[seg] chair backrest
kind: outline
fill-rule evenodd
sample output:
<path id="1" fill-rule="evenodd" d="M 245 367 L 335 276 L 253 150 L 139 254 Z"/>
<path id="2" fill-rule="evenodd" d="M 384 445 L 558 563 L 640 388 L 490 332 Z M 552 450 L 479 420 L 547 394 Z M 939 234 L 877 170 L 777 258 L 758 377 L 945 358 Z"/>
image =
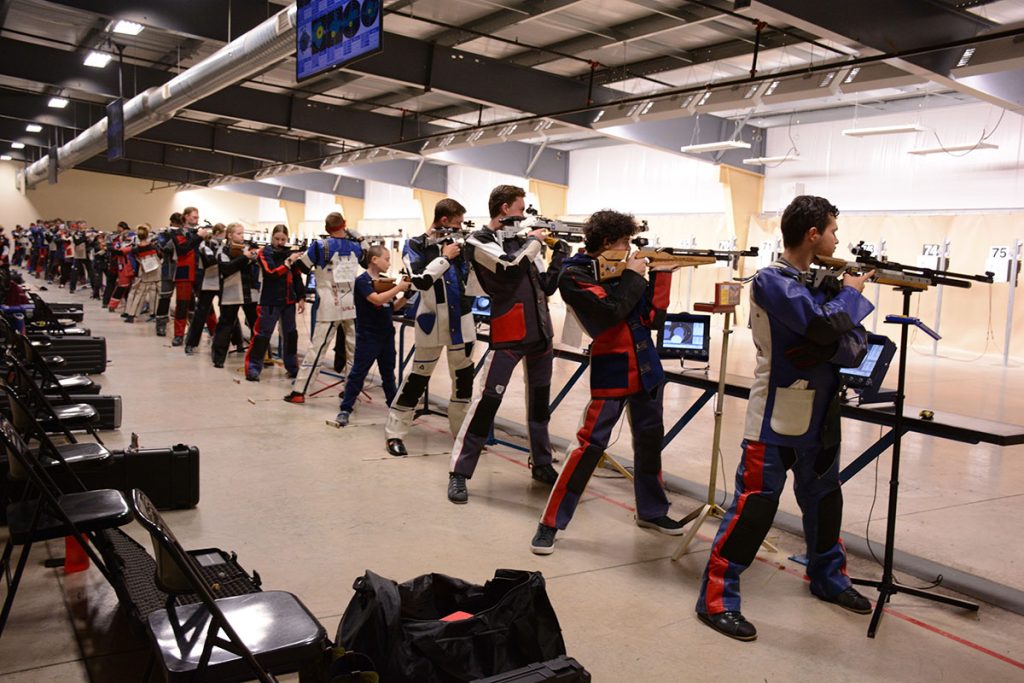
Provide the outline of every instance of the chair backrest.
<path id="1" fill-rule="evenodd" d="M 12 479 L 23 480 L 30 478 L 29 471 L 34 463 L 29 448 L 13 424 L 4 415 L 0 414 L 0 438 L 3 442 L 4 447 L 8 454 L 9 474 Z M 9 389 L 3 384 L 4 389 Z M 12 404 L 12 411 L 15 409 Z"/>
<path id="2" fill-rule="evenodd" d="M 78 443 L 77 439 L 68 428 L 63 425 L 52 403 L 35 382 L 34 378 L 16 354 L 7 349 L 5 355 L 11 371 L 5 379 L 9 388 L 20 400 L 20 408 L 24 413 L 13 413 L 16 427 L 24 434 L 38 419 L 44 419 L 59 427 L 63 437 L 72 443 Z M 100 438 L 90 424 L 82 426 L 97 442 L 102 443 Z M 12 402 L 12 411 L 16 408 Z"/>
<path id="3" fill-rule="evenodd" d="M 150 534 L 157 566 L 156 573 L 156 582 L 158 587 L 165 592 L 175 594 L 199 592 L 193 584 L 201 581 L 193 559 L 182 547 L 154 505 L 141 489 L 132 489 L 130 497 L 136 519 Z"/>
<path id="4" fill-rule="evenodd" d="M 203 672 L 208 664 L 213 645 L 239 656 L 246 661 L 260 681 L 275 682 L 275 678 L 262 667 L 225 617 L 211 591 L 199 574 L 194 560 L 179 543 L 156 508 L 144 492 L 136 488 L 130 492 L 130 502 L 137 521 L 149 532 L 156 556 L 157 566 L 156 584 L 167 592 L 185 592 L 198 594 L 216 628 L 210 628 L 196 675 L 196 680 L 204 680 Z M 227 636 L 228 640 L 217 637 L 221 630 Z"/>
<path id="5" fill-rule="evenodd" d="M 84 491 L 88 489 L 66 461 L 60 451 L 46 433 L 32 417 L 16 392 L 4 381 L 0 378 L 0 396 L 6 396 L 10 409 L 12 421 L 0 413 L 0 433 L 3 437 L 4 445 L 9 455 L 9 471 L 12 478 L 21 480 L 31 479 L 41 486 L 45 486 L 56 495 L 62 492 L 48 472 L 40 457 L 44 455 L 55 461 L 65 474 L 62 481 L 73 482 L 76 491 Z M 27 445 L 32 441 L 38 442 L 38 451 L 34 453 Z"/>

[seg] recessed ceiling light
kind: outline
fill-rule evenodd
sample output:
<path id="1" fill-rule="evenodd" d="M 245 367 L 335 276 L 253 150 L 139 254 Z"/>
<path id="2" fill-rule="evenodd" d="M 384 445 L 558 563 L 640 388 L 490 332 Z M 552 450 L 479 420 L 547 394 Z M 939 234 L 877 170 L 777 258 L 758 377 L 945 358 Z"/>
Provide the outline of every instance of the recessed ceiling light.
<path id="1" fill-rule="evenodd" d="M 26 127 L 26 131 L 32 133 L 37 133 L 42 131 L 42 126 L 38 124 L 28 124 Z"/>
<path id="2" fill-rule="evenodd" d="M 48 105 L 49 107 L 54 108 L 62 109 L 66 107 L 69 102 L 67 99 L 60 97 L 53 97 L 49 100 Z"/>
<path id="3" fill-rule="evenodd" d="M 97 68 L 105 68 L 111 59 L 111 54 L 95 51 L 91 51 L 84 61 L 84 65 L 87 66 Z"/>
<path id="4" fill-rule="evenodd" d="M 25 145 L 24 143 L 20 142 L 12 142 L 11 147 L 13 149 L 24 149 Z"/>
<path id="5" fill-rule="evenodd" d="M 0 161 L 11 161 L 12 159 L 13 158 L 9 155 L 5 154 L 1 155 L 0 156 Z"/>
<path id="6" fill-rule="evenodd" d="M 125 20 L 117 21 L 112 30 L 115 33 L 136 36 L 145 28 L 141 24 Z"/>

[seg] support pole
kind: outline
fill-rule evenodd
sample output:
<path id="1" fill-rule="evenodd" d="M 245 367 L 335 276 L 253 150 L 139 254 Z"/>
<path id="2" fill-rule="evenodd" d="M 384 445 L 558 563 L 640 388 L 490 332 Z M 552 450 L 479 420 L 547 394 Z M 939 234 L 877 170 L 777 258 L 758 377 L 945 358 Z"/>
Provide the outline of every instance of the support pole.
<path id="1" fill-rule="evenodd" d="M 934 329 L 936 333 L 941 333 L 941 313 L 944 287 L 941 284 L 936 287 L 937 298 L 936 303 L 936 309 L 934 325 Z M 939 271 L 945 271 L 948 267 L 950 242 L 949 238 L 944 238 L 942 248 L 939 259 L 938 268 Z M 937 338 L 933 340 L 933 356 L 937 356 L 939 340 Z"/>
<path id="2" fill-rule="evenodd" d="M 1018 278 L 1018 271 L 1021 255 L 1022 241 L 1018 239 L 1015 242 L 1012 255 L 1009 277 L 1009 287 L 1007 311 L 1005 326 L 1004 341 L 1003 364 L 1004 367 L 1008 366 L 1013 324 L 1015 294 Z"/>

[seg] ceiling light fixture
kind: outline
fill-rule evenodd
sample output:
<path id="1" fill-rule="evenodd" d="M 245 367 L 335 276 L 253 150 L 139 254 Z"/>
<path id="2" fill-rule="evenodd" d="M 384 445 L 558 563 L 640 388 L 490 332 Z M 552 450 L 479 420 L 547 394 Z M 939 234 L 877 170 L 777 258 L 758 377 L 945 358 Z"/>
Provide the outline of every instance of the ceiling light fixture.
<path id="1" fill-rule="evenodd" d="M 95 68 L 105 68 L 111 59 L 111 54 L 95 51 L 91 51 L 84 61 L 84 65 Z"/>
<path id="2" fill-rule="evenodd" d="M 849 71 L 847 75 L 843 81 L 843 84 L 849 84 L 853 82 L 861 71 L 861 67 L 855 67 Z"/>
<path id="3" fill-rule="evenodd" d="M 964 152 L 968 152 L 980 149 L 998 149 L 999 145 L 981 142 L 976 144 L 970 144 L 941 147 L 912 149 L 908 151 L 909 154 L 918 155 L 926 155 L 942 153 Z"/>
<path id="4" fill-rule="evenodd" d="M 688 145 L 680 147 L 680 152 L 695 153 L 702 153 L 740 149 L 751 149 L 751 143 L 738 140 L 728 140 L 708 143 Z"/>
<path id="5" fill-rule="evenodd" d="M 974 54 L 977 48 L 971 47 L 965 49 L 963 53 L 957 63 L 955 68 L 959 68 L 967 66 Z"/>
<path id="6" fill-rule="evenodd" d="M 111 30 L 115 33 L 134 36 L 142 32 L 144 25 L 126 20 L 118 20 Z"/>
<path id="7" fill-rule="evenodd" d="M 28 124 L 26 127 L 26 131 L 32 133 L 37 133 L 42 131 L 42 126 L 38 124 Z"/>
<path id="8" fill-rule="evenodd" d="M 916 124 L 902 124 L 897 125 L 847 129 L 842 131 L 843 136 L 857 137 L 861 137 L 877 135 L 899 134 L 924 132 L 926 129 Z"/>
<path id="9" fill-rule="evenodd" d="M 12 142 L 11 144 L 11 148 L 17 150 L 23 149 L 25 148 L 25 144 L 21 142 Z"/>
<path id="10" fill-rule="evenodd" d="M 797 155 L 788 155 L 784 156 L 761 157 L 744 159 L 741 163 L 748 165 L 762 166 L 794 161 L 799 161 L 800 157 Z"/>
<path id="11" fill-rule="evenodd" d="M 0 155 L 0 161 L 9 161 L 13 160 L 11 155 L 3 154 L 4 155 Z"/>
<path id="12" fill-rule="evenodd" d="M 52 108 L 62 109 L 66 107 L 69 103 L 67 99 L 60 97 L 52 97 L 48 102 L 48 106 Z"/>

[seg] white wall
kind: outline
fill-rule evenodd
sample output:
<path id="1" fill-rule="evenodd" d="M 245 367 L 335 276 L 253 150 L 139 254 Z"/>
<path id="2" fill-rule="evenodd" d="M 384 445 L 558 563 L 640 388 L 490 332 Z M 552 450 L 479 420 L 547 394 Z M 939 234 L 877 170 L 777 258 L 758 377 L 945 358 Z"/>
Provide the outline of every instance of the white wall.
<path id="1" fill-rule="evenodd" d="M 570 156 L 569 187 L 567 201 L 569 214 L 587 215 L 604 208 L 633 213 L 642 218 L 655 214 L 712 214 L 724 212 L 726 198 L 719 180 L 719 167 L 702 161 L 634 145 L 619 145 L 573 151 Z"/>
<path id="2" fill-rule="evenodd" d="M 1021 164 L 1024 151 L 1024 118 L 1008 111 L 993 132 L 1003 110 L 981 103 L 882 116 L 862 117 L 854 124 L 853 120 L 795 125 L 790 131 L 801 160 L 766 169 L 764 210 L 768 212 L 781 211 L 795 194 L 795 185 L 802 182 L 805 193 L 826 196 L 843 211 L 918 211 L 1015 209 L 1024 207 L 1024 171 Z M 999 145 L 999 150 L 976 150 L 965 156 L 953 156 L 944 153 L 921 156 L 907 154 L 909 149 L 945 146 L 975 144 L 985 131 L 992 133 L 988 142 Z M 842 129 L 892 125 L 916 122 L 929 132 L 856 138 L 842 135 Z M 785 155 L 791 146 L 787 128 L 773 128 L 768 131 L 767 156 Z"/>
<path id="3" fill-rule="evenodd" d="M 527 193 L 525 200 L 528 207 L 532 203 L 535 207 L 539 203 L 536 197 L 529 193 L 529 182 L 525 178 L 463 166 L 452 165 L 448 167 L 448 196 L 459 202 L 468 209 L 466 217 L 482 224 L 489 220 L 488 200 L 492 190 L 499 185 L 506 184 L 523 188 Z"/>

